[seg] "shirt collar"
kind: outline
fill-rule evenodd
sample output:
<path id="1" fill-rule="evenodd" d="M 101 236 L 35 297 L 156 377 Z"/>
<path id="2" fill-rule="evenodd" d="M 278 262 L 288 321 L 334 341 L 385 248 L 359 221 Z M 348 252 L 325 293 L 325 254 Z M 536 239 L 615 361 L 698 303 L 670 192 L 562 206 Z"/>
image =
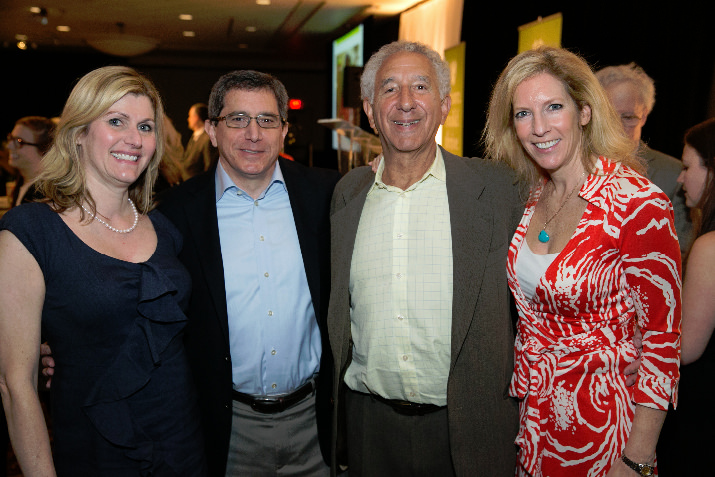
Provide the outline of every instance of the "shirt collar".
<path id="1" fill-rule="evenodd" d="M 220 200 L 224 193 L 230 189 L 235 188 L 245 193 L 242 189 L 235 184 L 223 167 L 221 160 L 218 160 L 215 177 L 216 203 Z M 276 161 L 274 171 L 270 183 L 262 193 L 259 198 L 259 199 L 263 198 L 269 189 L 275 184 L 280 184 L 286 191 L 285 181 L 278 161 Z"/>
<path id="2" fill-rule="evenodd" d="M 424 174 L 421 179 L 407 189 L 407 190 L 411 190 L 431 176 L 442 182 L 446 182 L 446 172 L 442 153 L 440 147 L 436 147 L 436 152 L 435 159 L 429 169 Z M 389 190 L 394 189 L 398 189 L 391 186 L 387 185 L 382 181 L 382 177 L 385 165 L 384 156 L 380 155 L 380 161 L 373 185 L 368 193 L 368 196 L 375 188 L 380 188 Z"/>

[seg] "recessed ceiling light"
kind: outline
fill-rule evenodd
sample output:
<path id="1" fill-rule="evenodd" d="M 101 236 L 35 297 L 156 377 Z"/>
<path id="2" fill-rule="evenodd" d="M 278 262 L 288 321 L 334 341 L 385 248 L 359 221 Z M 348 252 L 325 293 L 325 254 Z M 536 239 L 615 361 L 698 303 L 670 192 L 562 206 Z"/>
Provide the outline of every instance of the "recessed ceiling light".
<path id="1" fill-rule="evenodd" d="M 195 37 L 196 35 L 194 31 L 183 31 L 182 35 L 185 37 Z"/>
<path id="2" fill-rule="evenodd" d="M 41 13 L 42 9 L 41 7 L 36 7 L 32 6 L 34 7 L 30 7 L 30 9 L 29 9 L 31 13 L 37 14 Z"/>
<path id="3" fill-rule="evenodd" d="M 193 20 L 193 16 L 190 14 L 180 14 L 179 17 L 180 20 L 189 21 Z"/>
<path id="4" fill-rule="evenodd" d="M 259 5 L 269 5 L 271 4 L 271 0 L 256 0 L 256 4 Z"/>
<path id="5" fill-rule="evenodd" d="M 17 43 L 17 47 L 22 50 L 26 50 L 27 49 L 27 45 L 26 42 L 22 41 L 18 41 Z"/>
<path id="6" fill-rule="evenodd" d="M 16 40 L 19 41 L 27 41 L 28 38 L 27 35 L 21 34 L 16 34 L 15 37 Z"/>
<path id="7" fill-rule="evenodd" d="M 64 32 L 68 32 L 71 30 L 69 26 L 58 26 L 56 27 L 57 31 Z"/>
<path id="8" fill-rule="evenodd" d="M 257 30 L 258 29 L 254 26 L 248 26 L 244 29 L 248 32 L 256 32 Z"/>

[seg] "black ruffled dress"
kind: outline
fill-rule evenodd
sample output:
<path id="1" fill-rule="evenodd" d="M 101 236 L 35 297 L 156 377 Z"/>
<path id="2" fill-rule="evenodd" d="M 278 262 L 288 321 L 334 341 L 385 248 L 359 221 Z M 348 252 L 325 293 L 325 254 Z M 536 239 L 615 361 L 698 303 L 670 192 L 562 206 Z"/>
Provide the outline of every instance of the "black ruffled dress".
<path id="1" fill-rule="evenodd" d="M 8 229 L 22 242 L 39 263 L 45 279 L 46 291 L 42 320 L 42 332 L 52 349 L 56 364 L 51 396 L 54 440 L 53 455 L 58 476 L 205 476 L 205 460 L 194 387 L 182 339 L 187 318 L 182 310 L 187 306 L 190 290 L 190 277 L 176 257 L 181 246 L 181 236 L 167 218 L 155 211 L 149 214 L 158 237 L 157 249 L 148 261 L 138 264 L 119 260 L 99 253 L 82 242 L 46 204 L 32 203 L 11 209 L 0 221 L 0 230 Z"/>

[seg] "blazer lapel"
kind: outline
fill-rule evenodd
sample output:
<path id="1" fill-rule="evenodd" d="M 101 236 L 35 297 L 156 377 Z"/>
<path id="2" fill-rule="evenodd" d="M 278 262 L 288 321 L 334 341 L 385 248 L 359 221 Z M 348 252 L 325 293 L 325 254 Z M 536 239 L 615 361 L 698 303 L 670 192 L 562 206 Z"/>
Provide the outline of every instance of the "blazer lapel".
<path id="1" fill-rule="evenodd" d="M 320 297 L 320 253 L 319 249 L 321 241 L 319 235 L 321 225 L 315 222 L 320 220 L 319 214 L 314 211 L 318 204 L 314 204 L 312 192 L 309 188 L 309 183 L 300 177 L 301 171 L 294 167 L 290 162 L 279 159 L 282 174 L 285 180 L 295 224 L 307 279 L 313 305 L 317 317 L 322 316 L 319 307 L 321 302 Z"/>
<path id="2" fill-rule="evenodd" d="M 476 313 L 477 302 L 480 292 L 489 251 L 493 225 L 490 218 L 493 213 L 490 206 L 479 201 L 480 196 L 485 187 L 483 180 L 469 167 L 465 164 L 463 159 L 442 150 L 446 169 L 448 198 L 451 224 L 453 263 L 453 293 L 452 316 L 451 369 L 455 363 Z"/>
<path id="3" fill-rule="evenodd" d="M 210 173 L 204 174 L 191 192 L 192 200 L 187 200 L 185 206 L 190 239 L 194 241 L 194 245 L 210 295 L 216 309 L 221 327 L 228 341 L 228 325 L 224 273 L 219 235 L 215 195 L 215 169 Z M 201 277 L 192 277 L 195 281 Z"/>

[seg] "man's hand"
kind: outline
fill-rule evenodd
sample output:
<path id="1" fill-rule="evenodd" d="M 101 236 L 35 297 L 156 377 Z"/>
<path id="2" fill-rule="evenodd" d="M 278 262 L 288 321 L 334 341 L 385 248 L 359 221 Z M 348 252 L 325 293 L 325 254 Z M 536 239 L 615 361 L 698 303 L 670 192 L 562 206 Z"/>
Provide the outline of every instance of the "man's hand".
<path id="1" fill-rule="evenodd" d="M 41 365 L 42 367 L 40 379 L 40 385 L 48 390 L 51 388 L 51 381 L 54 371 L 55 364 L 50 346 L 46 342 L 41 344 L 40 354 L 41 358 Z"/>
<path id="2" fill-rule="evenodd" d="M 638 351 L 638 359 L 637 359 L 626 367 L 624 371 L 624 374 L 626 378 L 626 386 L 633 386 L 636 382 L 641 362 L 642 350 L 642 335 L 638 326 L 636 326 L 634 335 L 633 340 L 634 345 Z"/>

